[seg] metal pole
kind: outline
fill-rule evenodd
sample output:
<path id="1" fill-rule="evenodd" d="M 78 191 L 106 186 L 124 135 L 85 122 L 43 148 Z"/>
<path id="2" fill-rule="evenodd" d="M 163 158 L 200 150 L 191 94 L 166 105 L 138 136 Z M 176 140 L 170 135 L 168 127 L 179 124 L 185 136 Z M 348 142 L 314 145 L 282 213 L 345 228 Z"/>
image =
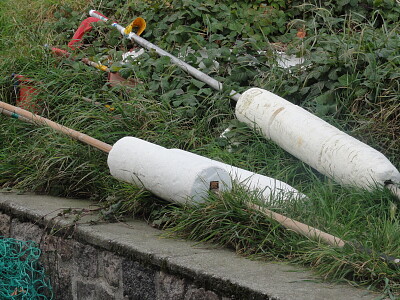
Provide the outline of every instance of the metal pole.
<path id="1" fill-rule="evenodd" d="M 125 33 L 125 28 L 114 21 L 111 26 L 115 27 L 125 38 L 130 39 L 134 41 L 141 46 L 149 50 L 153 50 L 161 56 L 166 56 L 170 58 L 173 63 L 197 79 L 207 84 L 214 89 L 218 91 L 222 91 L 223 87 L 222 83 L 195 68 L 176 57 L 141 37 L 132 32 L 128 34 Z M 93 9 L 89 11 L 90 16 L 95 17 L 104 21 L 107 22 L 109 19 L 103 16 Z M 230 92 L 230 96 L 234 101 L 238 101 L 241 95 L 241 94 L 233 90 Z"/>

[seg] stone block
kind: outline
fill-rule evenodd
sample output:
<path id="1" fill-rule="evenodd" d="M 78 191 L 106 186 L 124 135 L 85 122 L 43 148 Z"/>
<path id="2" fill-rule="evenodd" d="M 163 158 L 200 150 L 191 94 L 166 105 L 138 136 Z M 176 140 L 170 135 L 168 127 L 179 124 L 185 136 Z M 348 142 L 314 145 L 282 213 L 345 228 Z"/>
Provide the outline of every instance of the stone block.
<path id="1" fill-rule="evenodd" d="M 144 266 L 137 262 L 125 259 L 122 263 L 123 292 L 125 299 L 130 300 L 151 300 L 156 299 L 155 272 L 153 269 Z"/>
<path id="2" fill-rule="evenodd" d="M 11 217 L 5 214 L 0 213 L 0 236 L 9 237 L 10 232 L 11 218 Z"/>
<path id="3" fill-rule="evenodd" d="M 96 291 L 96 298 L 93 300 L 113 300 L 118 299 L 113 294 L 107 291 L 102 287 L 98 287 Z"/>
<path id="4" fill-rule="evenodd" d="M 24 241 L 28 241 L 30 240 L 34 241 L 39 244 L 41 239 L 44 234 L 44 230 L 39 227 L 38 226 L 28 222 L 21 222 L 18 220 L 14 218 L 11 222 L 10 235 L 12 238 Z"/>
<path id="5" fill-rule="evenodd" d="M 78 273 L 84 278 L 96 278 L 98 275 L 98 250 L 93 247 L 89 245 L 85 245 L 76 241 L 74 244 L 73 253 L 74 260 Z"/>
<path id="6" fill-rule="evenodd" d="M 198 288 L 194 286 L 190 286 L 188 289 L 187 293 L 185 295 L 184 300 L 219 300 L 219 296 L 213 292 L 212 291 L 208 291 L 203 288 Z"/>
<path id="7" fill-rule="evenodd" d="M 112 294 L 107 291 L 100 283 L 90 283 L 78 280 L 76 283 L 76 299 L 83 300 L 114 300 L 115 298 Z"/>
<path id="8" fill-rule="evenodd" d="M 59 238 L 55 236 L 47 234 L 43 236 L 40 242 L 40 247 L 42 251 L 47 252 L 56 252 L 58 246 L 59 240 Z"/>
<path id="9" fill-rule="evenodd" d="M 157 300 L 183 300 L 185 295 L 185 291 L 186 285 L 185 280 L 175 276 L 167 274 L 164 272 L 158 272 L 156 275 L 156 294 Z"/>
<path id="10" fill-rule="evenodd" d="M 96 286 L 93 284 L 91 284 L 85 283 L 81 281 L 77 281 L 76 284 L 76 295 L 78 299 L 83 300 L 94 300 L 96 296 Z"/>
<path id="11" fill-rule="evenodd" d="M 67 300 L 69 299 L 73 299 L 72 285 L 73 275 L 71 271 L 66 268 L 59 268 L 58 273 L 53 276 L 53 280 L 51 281 L 53 288 L 55 296 L 54 299 L 63 299 Z"/>
<path id="12" fill-rule="evenodd" d="M 72 273 L 73 269 L 72 267 L 72 263 L 68 264 L 64 264 L 59 258 L 56 252 L 43 252 L 40 260 L 44 268 L 46 274 L 49 278 L 52 286 L 54 295 L 54 299 L 64 299 L 66 300 L 73 299 L 72 292 Z"/>
<path id="13" fill-rule="evenodd" d="M 63 262 L 69 262 L 73 258 L 74 250 L 74 244 L 75 242 L 73 240 L 64 238 L 60 238 L 58 241 L 57 248 L 57 252 L 59 259 Z"/>
<path id="14" fill-rule="evenodd" d="M 113 287 L 119 287 L 120 283 L 121 281 L 122 283 L 122 258 L 110 252 L 106 251 L 105 251 L 100 254 L 99 261 L 99 267 L 101 276 L 103 276 L 108 284 Z"/>
<path id="15" fill-rule="evenodd" d="M 72 260 L 67 260 L 63 259 L 65 250 L 63 249 L 68 249 L 68 254 L 72 259 L 73 251 L 73 246 L 72 241 L 63 239 L 63 238 L 47 234 L 41 238 L 40 246 L 42 253 L 40 260 L 46 273 L 49 277 L 53 288 L 54 299 L 73 299 L 72 292 L 73 263 Z"/>

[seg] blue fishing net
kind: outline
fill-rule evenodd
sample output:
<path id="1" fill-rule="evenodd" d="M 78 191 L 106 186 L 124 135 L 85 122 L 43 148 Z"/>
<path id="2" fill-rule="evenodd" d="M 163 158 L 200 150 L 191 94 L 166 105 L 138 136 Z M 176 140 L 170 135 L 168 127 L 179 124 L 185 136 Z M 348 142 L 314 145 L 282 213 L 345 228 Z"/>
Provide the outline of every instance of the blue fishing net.
<path id="1" fill-rule="evenodd" d="M 49 281 L 46 277 L 43 269 L 38 261 L 41 254 L 41 251 L 35 242 L 31 241 L 22 241 L 10 238 L 0 237 L 0 299 L 52 299 L 53 297 L 52 288 Z"/>

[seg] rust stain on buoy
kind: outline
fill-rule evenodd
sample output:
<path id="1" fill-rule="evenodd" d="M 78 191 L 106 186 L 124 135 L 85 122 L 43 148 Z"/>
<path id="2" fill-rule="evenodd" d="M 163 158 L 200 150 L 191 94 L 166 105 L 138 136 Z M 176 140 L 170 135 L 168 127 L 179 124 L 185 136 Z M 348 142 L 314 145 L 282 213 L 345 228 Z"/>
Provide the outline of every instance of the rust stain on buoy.
<path id="1" fill-rule="evenodd" d="M 210 189 L 211 191 L 215 191 L 219 190 L 219 181 L 211 181 L 210 184 Z"/>

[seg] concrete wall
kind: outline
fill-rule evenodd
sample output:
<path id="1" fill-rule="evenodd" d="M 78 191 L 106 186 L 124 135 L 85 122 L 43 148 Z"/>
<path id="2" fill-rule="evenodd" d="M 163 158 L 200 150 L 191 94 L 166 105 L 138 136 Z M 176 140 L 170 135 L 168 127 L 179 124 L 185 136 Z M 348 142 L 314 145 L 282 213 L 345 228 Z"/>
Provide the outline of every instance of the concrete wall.
<path id="1" fill-rule="evenodd" d="M 35 240 L 43 251 L 41 261 L 51 280 L 55 295 L 54 299 L 92 299 L 97 300 L 108 299 L 180 299 L 184 300 L 199 299 L 209 300 L 248 299 L 316 300 L 329 299 L 376 299 L 377 295 L 365 290 L 343 285 L 324 283 L 309 271 L 292 265 L 249 260 L 238 256 L 232 251 L 213 246 L 160 237 L 160 231 L 139 220 L 132 220 L 122 223 L 99 223 L 97 215 L 88 213 L 88 209 L 93 208 L 93 204 L 88 201 L 65 199 L 27 194 L 5 193 L 0 190 L 0 235 L 21 240 Z M 67 217 L 60 213 L 67 207 L 85 211 L 85 216 L 80 219 L 78 223 L 74 222 L 75 215 Z"/>
<path id="2" fill-rule="evenodd" d="M 214 300 L 231 298 L 220 297 L 216 293 L 195 285 L 193 281 L 169 274 L 160 270 L 149 264 L 141 263 L 123 256 L 112 253 L 75 240 L 68 234 L 59 236 L 47 233 L 46 229 L 29 222 L 22 222 L 17 218 L 0 212 L 0 235 L 25 241 L 32 240 L 38 243 L 42 251 L 41 262 L 50 278 L 53 289 L 55 299 L 93 299 L 100 300 L 123 299 L 136 299 L 140 300 L 153 299 L 180 299 L 184 300 L 205 299 Z"/>

